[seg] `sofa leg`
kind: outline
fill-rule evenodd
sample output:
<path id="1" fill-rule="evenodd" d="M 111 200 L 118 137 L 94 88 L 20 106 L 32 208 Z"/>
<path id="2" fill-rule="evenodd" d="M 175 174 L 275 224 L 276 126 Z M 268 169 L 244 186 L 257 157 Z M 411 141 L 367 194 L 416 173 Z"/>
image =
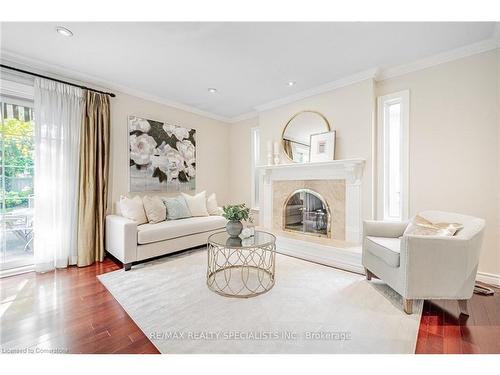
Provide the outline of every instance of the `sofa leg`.
<path id="1" fill-rule="evenodd" d="M 123 264 L 123 268 L 125 271 L 129 271 L 132 267 L 132 263 L 125 263 Z"/>
<path id="2" fill-rule="evenodd" d="M 365 268 L 366 280 L 370 281 L 371 280 L 373 275 L 369 270 Z"/>
<path id="3" fill-rule="evenodd" d="M 413 300 L 404 298 L 403 301 L 403 308 L 406 314 L 412 314 Z"/>
<path id="4" fill-rule="evenodd" d="M 468 305 L 468 300 L 458 300 L 458 302 L 460 314 L 463 314 L 469 316 Z"/>

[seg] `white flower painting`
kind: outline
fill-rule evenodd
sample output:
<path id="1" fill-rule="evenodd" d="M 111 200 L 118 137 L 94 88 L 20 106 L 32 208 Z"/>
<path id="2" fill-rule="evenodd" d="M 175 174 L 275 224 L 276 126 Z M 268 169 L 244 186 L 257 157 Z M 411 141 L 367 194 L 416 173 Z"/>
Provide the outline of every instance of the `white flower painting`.
<path id="1" fill-rule="evenodd" d="M 129 115 L 128 124 L 129 144 L 130 192 L 155 191 L 186 191 L 195 189 L 196 163 L 196 151 L 195 130 Z"/>

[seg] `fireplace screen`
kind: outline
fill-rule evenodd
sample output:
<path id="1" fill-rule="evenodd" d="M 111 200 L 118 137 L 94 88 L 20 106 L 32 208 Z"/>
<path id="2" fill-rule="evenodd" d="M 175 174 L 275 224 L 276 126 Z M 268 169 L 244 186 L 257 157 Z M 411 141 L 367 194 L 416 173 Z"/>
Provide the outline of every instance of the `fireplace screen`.
<path id="1" fill-rule="evenodd" d="M 283 213 L 283 226 L 285 230 L 290 231 L 326 237 L 330 237 L 330 214 L 329 209 L 325 201 L 318 192 L 307 189 L 301 189 L 294 192 L 285 203 Z"/>

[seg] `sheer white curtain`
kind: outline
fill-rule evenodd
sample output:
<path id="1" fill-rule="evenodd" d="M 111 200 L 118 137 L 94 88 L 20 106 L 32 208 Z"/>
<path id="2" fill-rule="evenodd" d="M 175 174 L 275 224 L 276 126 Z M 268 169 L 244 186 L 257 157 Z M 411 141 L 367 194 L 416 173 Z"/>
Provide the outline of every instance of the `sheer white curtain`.
<path id="1" fill-rule="evenodd" d="M 35 168 L 34 189 L 35 193 L 34 226 L 34 244 L 35 268 L 37 272 L 44 272 L 65 267 L 69 264 L 76 264 L 77 258 L 78 198 L 80 142 L 80 133 L 82 121 L 84 98 L 83 90 L 67 85 L 48 80 L 36 78 L 35 83 L 34 107 L 35 111 Z"/>

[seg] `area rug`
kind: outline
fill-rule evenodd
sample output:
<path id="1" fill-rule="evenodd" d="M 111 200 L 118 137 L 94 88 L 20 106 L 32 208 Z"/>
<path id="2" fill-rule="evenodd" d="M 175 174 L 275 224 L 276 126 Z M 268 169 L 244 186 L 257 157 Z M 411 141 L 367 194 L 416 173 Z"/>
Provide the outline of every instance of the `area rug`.
<path id="1" fill-rule="evenodd" d="M 101 281 L 161 353 L 414 353 L 422 308 L 422 300 L 415 304 L 413 316 L 403 313 L 401 297 L 380 281 L 366 281 L 363 276 L 278 254 L 276 260 L 276 282 L 274 288 L 267 293 L 253 298 L 241 299 L 223 297 L 209 290 L 206 284 L 207 255 L 205 249 L 194 252 L 160 259 L 133 267 L 131 271 L 120 270 L 98 276 Z"/>

